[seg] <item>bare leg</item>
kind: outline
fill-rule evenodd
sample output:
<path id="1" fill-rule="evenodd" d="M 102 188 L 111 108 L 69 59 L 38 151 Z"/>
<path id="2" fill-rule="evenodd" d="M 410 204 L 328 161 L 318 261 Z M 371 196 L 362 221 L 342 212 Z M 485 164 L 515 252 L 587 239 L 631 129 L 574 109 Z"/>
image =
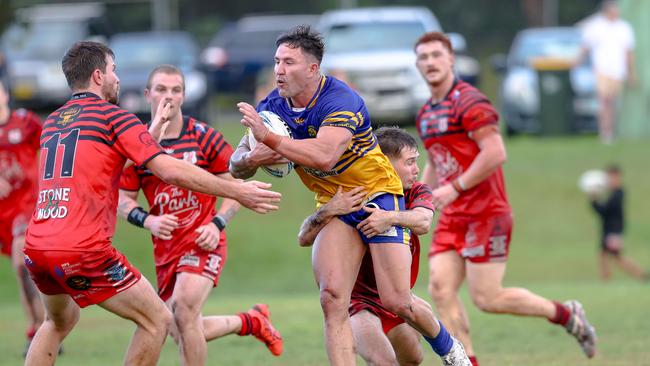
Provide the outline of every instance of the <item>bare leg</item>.
<path id="1" fill-rule="evenodd" d="M 99 304 L 103 308 L 121 317 L 135 322 L 137 327 L 125 356 L 124 365 L 135 366 L 156 365 L 172 319 L 172 315 L 144 276 L 135 284 L 135 285 Z"/>
<path id="2" fill-rule="evenodd" d="M 366 362 L 370 366 L 394 366 L 398 364 L 395 352 L 389 340 L 383 332 L 381 320 L 375 315 L 365 310 L 356 314 L 350 318 L 356 349 L 358 353 Z"/>
<path id="3" fill-rule="evenodd" d="M 469 317 L 458 293 L 460 287 L 465 277 L 465 260 L 453 251 L 447 251 L 437 254 L 429 259 L 429 264 L 430 272 L 429 287 L 429 291 L 441 320 L 450 333 L 462 343 L 469 357 L 475 355 L 471 341 Z"/>
<path id="4" fill-rule="evenodd" d="M 334 219 L 321 230 L 312 249 L 312 264 L 315 278 L 320 291 L 320 301 L 324 316 L 326 346 L 330 365 L 343 365 L 347 366 L 356 364 L 356 357 L 354 351 L 354 342 L 349 320 L 348 309 L 350 302 L 350 295 L 357 276 L 365 248 L 356 230 L 338 219 Z"/>
<path id="5" fill-rule="evenodd" d="M 615 257 L 617 263 L 622 270 L 638 280 L 645 281 L 646 279 L 646 273 L 644 269 L 638 264 L 629 257 L 622 255 Z"/>
<path id="6" fill-rule="evenodd" d="M 381 244 L 371 244 L 370 246 L 377 286 L 382 302 L 387 309 L 399 316 L 425 336 L 435 338 L 440 333 L 440 328 L 431 308 L 428 304 L 411 293 L 410 281 L 411 254 L 408 246 L 401 244 L 385 243 Z"/>
<path id="7" fill-rule="evenodd" d="M 601 96 L 600 98 L 599 123 L 600 136 L 602 141 L 606 143 L 611 143 L 614 137 L 614 123 L 615 103 L 615 99 L 611 96 Z"/>
<path id="8" fill-rule="evenodd" d="M 23 248 L 25 243 L 23 234 L 14 238 L 12 246 L 12 263 L 19 285 L 21 302 L 25 313 L 32 329 L 38 329 L 41 324 L 44 321 L 45 311 L 43 303 L 39 296 L 39 292 L 32 280 L 25 265 L 24 260 Z"/>
<path id="9" fill-rule="evenodd" d="M 232 334 L 236 334 L 240 332 L 242 327 L 241 317 L 234 315 L 230 315 L 226 316 L 204 316 L 202 319 L 203 325 L 203 330 L 205 338 L 208 342 L 221 337 Z"/>
<path id="10" fill-rule="evenodd" d="M 420 342 L 420 334 L 410 326 L 406 324 L 401 324 L 390 330 L 387 335 L 396 353 L 399 365 L 404 366 L 413 366 L 420 365 L 423 360 L 423 354 Z"/>
<path id="11" fill-rule="evenodd" d="M 203 321 L 201 313 L 204 304 L 213 286 L 212 280 L 197 274 L 181 272 L 177 274 L 177 278 L 174 288 L 173 294 L 169 302 L 174 319 L 174 323 L 177 331 L 179 350 L 182 365 L 205 365 L 207 357 L 207 346 L 203 328 Z"/>
<path id="12" fill-rule="evenodd" d="M 25 360 L 25 366 L 41 366 L 54 365 L 61 344 L 63 340 L 73 328 L 79 319 L 79 308 L 73 301 L 69 295 L 42 295 L 46 310 L 46 318 L 34 337 Z"/>
<path id="13" fill-rule="evenodd" d="M 556 312 L 556 308 L 553 302 L 535 294 L 524 288 L 502 288 L 502 282 L 506 267 L 506 262 L 496 263 L 475 263 L 467 262 L 467 278 L 471 297 L 477 307 L 483 311 L 490 313 L 503 313 L 515 315 L 544 317 L 549 319 L 554 317 Z"/>
<path id="14" fill-rule="evenodd" d="M 611 278 L 611 269 L 609 261 L 610 259 L 611 254 L 608 253 L 604 251 L 601 251 L 599 257 L 599 270 L 601 278 L 604 281 L 609 281 Z"/>

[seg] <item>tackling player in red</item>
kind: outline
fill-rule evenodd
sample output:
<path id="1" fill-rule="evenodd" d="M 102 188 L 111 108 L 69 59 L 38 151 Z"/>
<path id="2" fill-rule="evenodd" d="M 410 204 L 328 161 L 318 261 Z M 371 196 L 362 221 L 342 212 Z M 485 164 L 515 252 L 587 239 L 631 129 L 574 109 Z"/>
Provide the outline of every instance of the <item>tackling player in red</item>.
<path id="1" fill-rule="evenodd" d="M 428 160 L 423 172 L 423 181 L 434 187 L 433 200 L 436 207 L 444 207 L 434 234 L 430 255 L 430 292 L 443 321 L 462 342 L 475 365 L 477 364 L 470 338 L 468 316 L 458 295 L 460 284 L 467 278 L 470 295 L 476 306 L 485 312 L 542 317 L 565 327 L 578 341 L 588 358 L 595 355 L 596 332 L 588 322 L 581 304 L 576 301 L 568 301 L 563 304 L 545 299 L 523 288 L 504 288 L 502 284 L 509 250 L 512 221 L 511 210 L 506 193 L 502 165 L 506 159 L 506 151 L 498 128 L 498 115 L 488 100 L 474 87 L 454 77 L 454 55 L 448 38 L 441 33 L 431 32 L 423 35 L 415 45 L 416 63 L 431 92 L 431 98 L 418 112 L 416 127 L 428 153 Z"/>
<path id="2" fill-rule="evenodd" d="M 46 319 L 37 331 L 24 364 L 37 366 L 54 364 L 60 344 L 79 319 L 80 308 L 96 304 L 111 312 L 134 322 L 137 327 L 126 354 L 124 363 L 128 365 L 155 365 L 173 317 L 152 287 L 112 244 L 116 218 L 119 179 L 127 158 L 137 165 L 143 165 L 166 182 L 211 195 L 233 198 L 260 213 L 275 210 L 280 194 L 266 190 L 270 185 L 257 182 L 235 182 L 216 177 L 193 165 L 166 155 L 156 140 L 167 121 L 170 105 L 160 105 L 149 131 L 133 114 L 117 107 L 119 84 L 113 52 L 101 43 L 82 41 L 74 44 L 63 57 L 62 68 L 73 94 L 70 100 L 47 118 L 43 126 L 38 177 L 39 187 L 36 207 L 26 233 L 25 262 L 33 280 L 41 292 L 46 309 Z"/>
<path id="3" fill-rule="evenodd" d="M 207 342 L 228 334 L 253 335 L 265 343 L 274 355 L 280 355 L 282 351 L 282 340 L 279 333 L 271 324 L 267 305 L 260 303 L 247 312 L 229 316 L 202 316 L 202 308 L 212 288 L 217 286 L 227 258 L 227 243 L 224 229 L 241 206 L 232 199 L 223 199 L 218 213 L 215 212 L 216 197 L 195 192 L 168 184 L 152 174 L 145 166 L 129 166 L 122 174 L 120 185 L 120 200 L 117 213 L 133 224 L 151 230 L 154 249 L 159 296 L 166 302 L 174 317 L 174 325 L 170 332 L 179 346 L 181 365 L 205 365 L 207 357 Z M 159 143 L 169 155 L 188 162 L 225 179 L 233 180 L 228 169 L 228 163 L 233 151 L 221 133 L 204 123 L 182 114 L 185 86 L 183 72 L 171 65 L 160 65 L 150 73 L 144 95 L 150 104 L 152 116 L 156 114 L 156 107 L 162 102 L 170 104 L 169 123 Z M 151 211 L 147 213 L 137 202 L 138 190 L 143 190 Z"/>
<path id="4" fill-rule="evenodd" d="M 418 153 L 417 141 L 408 133 L 397 128 L 384 128 L 377 129 L 376 135 L 382 151 L 389 159 L 401 180 L 404 190 L 406 211 L 387 211 L 363 205 L 365 192 L 361 186 L 346 192 L 341 190 L 329 201 L 303 222 L 298 238 L 300 246 L 310 246 L 323 226 L 334 217 L 356 211 L 363 207 L 371 215 L 359 224 L 359 228 L 368 236 L 378 235 L 397 223 L 411 229 L 410 244 L 411 258 L 411 289 L 415 284 L 419 269 L 420 242 L 417 235 L 426 234 L 429 230 L 435 209 L 433 205 L 430 186 L 417 181 L 419 170 L 417 163 Z M 370 253 L 365 253 L 351 297 L 349 311 L 356 350 L 369 365 L 419 365 L 423 359 L 419 333 L 401 318 L 383 306 L 377 287 Z"/>
<path id="5" fill-rule="evenodd" d="M 25 231 L 36 202 L 35 200 L 38 188 L 37 173 L 37 164 L 39 145 L 39 139 L 42 128 L 40 118 L 32 112 L 22 109 L 10 110 L 8 92 L 0 79 L 0 253 L 10 258 L 19 284 L 20 298 L 23 309 L 28 320 L 28 327 L 26 331 L 28 345 L 44 318 L 44 311 L 43 304 L 25 266 L 22 252 L 25 240 Z"/>

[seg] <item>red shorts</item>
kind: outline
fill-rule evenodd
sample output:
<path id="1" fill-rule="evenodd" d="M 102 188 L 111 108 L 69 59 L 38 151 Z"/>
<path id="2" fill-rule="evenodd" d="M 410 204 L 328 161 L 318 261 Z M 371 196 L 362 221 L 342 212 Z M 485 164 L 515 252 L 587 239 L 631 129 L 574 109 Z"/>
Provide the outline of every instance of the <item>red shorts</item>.
<path id="1" fill-rule="evenodd" d="M 192 249 L 179 256 L 176 260 L 163 265 L 156 266 L 157 281 L 158 287 L 158 294 L 163 301 L 167 301 L 173 293 L 177 275 L 177 273 L 181 272 L 198 274 L 212 280 L 213 282 L 213 287 L 217 287 L 222 270 L 227 258 L 227 245 L 223 245 L 221 240 L 218 246 L 214 251 L 205 251 L 199 248 Z"/>
<path id="2" fill-rule="evenodd" d="M 81 308 L 100 303 L 129 288 L 139 281 L 141 275 L 139 271 L 129 263 L 125 256 L 114 248 L 110 248 L 100 251 L 65 251 L 25 249 L 25 263 L 35 284 L 42 293 L 46 295 L 69 294 Z"/>
<path id="3" fill-rule="evenodd" d="M 404 320 L 395 314 L 387 310 L 379 303 L 366 298 L 358 297 L 352 297 L 349 308 L 349 315 L 351 317 L 365 310 L 373 314 L 379 318 L 381 322 L 384 334 L 388 334 L 389 331 L 401 324 L 405 323 Z"/>
<path id="4" fill-rule="evenodd" d="M 508 212 L 484 217 L 453 217 L 442 215 L 436 226 L 430 251 L 429 257 L 450 250 L 454 250 L 463 258 L 475 263 L 495 262 L 508 260 L 512 228 L 512 214 Z"/>
<path id="5" fill-rule="evenodd" d="M 32 205 L 27 211 L 21 207 L 18 209 L 11 211 L 17 212 L 0 216 L 0 254 L 11 257 L 12 253 L 12 242 L 15 237 L 24 235 L 34 206 Z"/>

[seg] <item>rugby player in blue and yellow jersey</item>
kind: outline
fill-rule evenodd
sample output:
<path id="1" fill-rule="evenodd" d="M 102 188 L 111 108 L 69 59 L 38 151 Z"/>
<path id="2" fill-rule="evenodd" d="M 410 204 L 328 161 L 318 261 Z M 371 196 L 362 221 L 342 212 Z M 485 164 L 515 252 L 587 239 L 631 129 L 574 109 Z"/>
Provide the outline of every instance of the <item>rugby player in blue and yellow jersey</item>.
<path id="1" fill-rule="evenodd" d="M 322 37 L 305 26 L 297 26 L 278 38 L 274 69 L 277 87 L 256 108 L 246 103 L 239 103 L 238 107 L 243 116 L 241 121 L 260 143 L 251 151 L 245 137 L 231 158 L 230 170 L 234 177 L 247 178 L 254 174 L 257 167 L 288 159 L 297 165 L 296 171 L 307 188 L 314 192 L 319 205 L 327 202 L 339 189 L 348 190 L 361 186 L 365 188 L 367 195 L 365 206 L 389 210 L 404 210 L 403 189 L 399 178 L 388 159 L 382 152 L 372 131 L 369 115 L 362 98 L 341 81 L 321 75 L 320 66 L 324 50 Z M 357 225 L 370 214 L 363 209 L 331 220 L 320 232 L 313 247 L 312 264 L 318 286 L 324 315 L 327 352 L 331 365 L 355 365 L 354 344 L 348 314 L 350 297 L 365 250 L 370 250 L 381 300 L 385 307 L 402 318 L 421 333 L 446 365 L 470 365 L 462 346 L 452 338 L 436 319 L 429 305 L 412 294 L 410 288 L 411 254 L 409 248 L 409 230 L 401 226 L 393 226 L 383 233 L 369 238 L 357 229 Z M 257 112 L 264 110 L 272 111 L 281 117 L 291 128 L 293 139 L 274 134 L 266 127 Z"/>

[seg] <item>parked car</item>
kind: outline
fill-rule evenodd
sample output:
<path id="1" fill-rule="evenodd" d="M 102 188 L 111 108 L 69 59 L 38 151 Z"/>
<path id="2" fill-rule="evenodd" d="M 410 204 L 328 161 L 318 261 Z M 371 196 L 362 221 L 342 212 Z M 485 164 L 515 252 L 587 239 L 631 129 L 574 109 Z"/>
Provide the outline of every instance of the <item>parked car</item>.
<path id="1" fill-rule="evenodd" d="M 77 3 L 75 4 L 60 4 L 38 5 L 17 10 L 16 21 L 10 25 L 3 35 L 0 48 L 5 54 L 7 61 L 7 68 L 13 101 L 16 105 L 36 108 L 60 105 L 70 97 L 70 91 L 61 68 L 61 59 L 66 49 L 79 40 L 88 39 L 105 42 L 111 31 L 105 19 L 105 7 L 98 3 Z"/>
<path id="2" fill-rule="evenodd" d="M 540 102 L 538 74 L 531 64 L 532 59 L 543 57 L 549 57 L 569 60 L 577 58 L 581 49 L 581 35 L 578 29 L 573 27 L 554 27 L 552 28 L 534 28 L 523 30 L 517 34 L 507 55 L 495 55 L 492 59 L 493 65 L 497 71 L 503 74 L 503 78 L 500 89 L 500 100 L 502 116 L 509 134 L 521 133 L 538 133 L 541 129 L 539 121 Z M 597 122 L 598 102 L 596 92 L 595 77 L 588 59 L 583 63 L 569 70 L 570 83 L 573 90 L 573 109 L 575 120 L 571 130 L 578 132 L 592 132 L 597 130 Z"/>
<path id="3" fill-rule="evenodd" d="M 146 101 L 143 94 L 149 74 L 156 66 L 163 64 L 170 64 L 176 66 L 185 74 L 185 101 L 183 107 L 183 112 L 202 119 L 207 118 L 207 82 L 205 74 L 199 68 L 199 48 L 188 32 L 174 31 L 172 32 L 141 32 L 116 34 L 110 41 L 110 46 L 114 52 L 119 69 L 121 95 L 120 96 L 120 105 L 145 120 L 150 119 L 150 107 Z"/>
<path id="4" fill-rule="evenodd" d="M 258 74 L 262 71 L 273 66 L 276 47 L 275 42 L 279 35 L 294 26 L 302 24 L 316 25 L 320 16 L 307 14 L 299 15 L 275 15 L 258 15 L 244 16 L 236 22 L 230 23 L 222 28 L 210 42 L 201 54 L 201 61 L 208 74 L 210 86 L 216 92 L 243 92 L 252 95 L 256 86 Z"/>
<path id="5" fill-rule="evenodd" d="M 413 47 L 418 38 L 425 32 L 434 31 L 441 31 L 441 26 L 432 12 L 426 7 L 372 7 L 365 8 L 334 10 L 324 13 L 318 26 L 325 38 L 326 52 L 321 66 L 324 72 L 336 75 L 344 75 L 350 85 L 354 87 L 364 99 L 371 115 L 374 123 L 412 123 L 416 112 L 426 101 L 430 95 L 427 85 L 420 75 L 415 65 L 416 60 Z M 478 64 L 474 59 L 474 63 L 460 63 L 473 72 L 475 81 L 478 74 Z M 465 47 L 464 38 L 457 34 L 452 36 L 452 41 L 461 48 Z"/>

